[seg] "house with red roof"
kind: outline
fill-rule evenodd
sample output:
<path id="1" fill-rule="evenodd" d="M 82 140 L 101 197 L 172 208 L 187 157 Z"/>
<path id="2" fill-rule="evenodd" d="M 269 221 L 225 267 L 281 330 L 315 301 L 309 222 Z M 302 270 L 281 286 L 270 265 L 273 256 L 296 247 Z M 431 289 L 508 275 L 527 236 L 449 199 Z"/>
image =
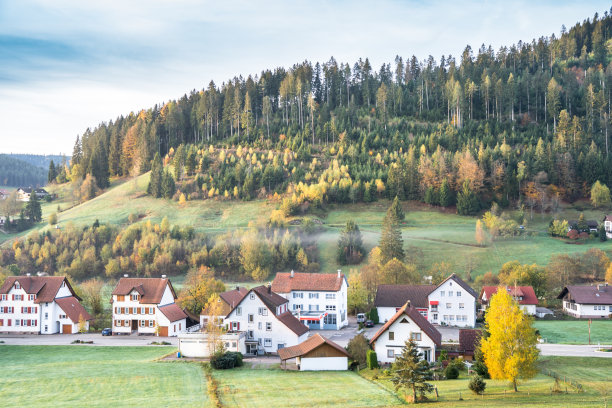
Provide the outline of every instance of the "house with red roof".
<path id="1" fill-rule="evenodd" d="M 174 336 L 186 329 L 187 314 L 175 303 L 177 296 L 169 279 L 164 275 L 160 278 L 130 278 L 126 276 L 120 279 L 112 293 L 112 334 L 144 334 L 164 336 Z"/>
<path id="2" fill-rule="evenodd" d="M 409 301 L 392 316 L 372 338 L 369 342 L 376 353 L 379 363 L 388 364 L 395 362 L 395 357 L 401 354 L 406 342 L 411 339 L 414 340 L 424 360 L 433 363 L 436 357 L 436 349 L 440 347 L 442 338 L 440 333 Z"/>
<path id="3" fill-rule="evenodd" d="M 247 288 L 238 286 L 233 289 L 219 294 L 219 300 L 217 300 L 221 303 L 221 307 L 219 310 L 219 314 L 221 318 L 229 314 L 234 307 L 239 304 L 249 291 Z M 211 317 L 210 312 L 205 308 L 203 308 L 200 314 L 200 326 L 203 328 L 207 326 Z"/>
<path id="4" fill-rule="evenodd" d="M 311 329 L 324 329 L 337 330 L 348 325 L 347 299 L 348 285 L 345 275 L 339 269 L 336 273 L 329 274 L 319 273 L 297 273 L 293 271 L 289 273 L 278 273 L 271 285 L 272 291 L 288 300 L 290 309 L 294 315 Z"/>
<path id="5" fill-rule="evenodd" d="M 263 285 L 251 289 L 233 309 L 225 317 L 224 322 L 227 332 L 246 332 L 246 354 L 251 355 L 255 354 L 276 353 L 281 349 L 299 344 L 308 337 L 309 328 L 293 315 L 289 309 L 289 301 L 272 290 L 270 285 Z"/>
<path id="6" fill-rule="evenodd" d="M 606 284 L 575 286 L 565 286 L 557 298 L 563 300 L 563 311 L 569 315 L 578 318 L 604 318 L 612 316 L 612 288 Z"/>
<path id="7" fill-rule="evenodd" d="M 530 286 L 486 286 L 481 289 L 480 297 L 482 312 L 486 310 L 489 300 L 497 291 L 500 287 L 507 291 L 512 297 L 512 298 L 518 302 L 520 308 L 529 315 L 536 316 L 536 308 L 538 304 L 538 300 L 535 294 L 534 289 Z"/>
<path id="8" fill-rule="evenodd" d="M 63 334 L 78 333 L 81 320 L 84 325 L 83 329 L 89 330 L 89 322 L 92 318 L 79 301 L 81 300 L 75 293 L 66 277 L 60 276 L 32 276 L 28 274 L 24 276 L 9 276 L 0 288 L 0 332 L 9 333 L 50 334 Z"/>

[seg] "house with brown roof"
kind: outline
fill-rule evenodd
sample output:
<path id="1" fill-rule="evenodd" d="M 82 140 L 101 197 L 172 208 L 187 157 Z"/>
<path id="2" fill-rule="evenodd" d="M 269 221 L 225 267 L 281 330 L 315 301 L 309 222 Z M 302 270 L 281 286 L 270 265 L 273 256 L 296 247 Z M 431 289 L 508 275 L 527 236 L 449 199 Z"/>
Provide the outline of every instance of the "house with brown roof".
<path id="1" fill-rule="evenodd" d="M 84 321 L 84 330 L 88 330 L 91 316 L 80 303 L 80 299 L 75 293 L 67 279 L 61 276 L 33 276 L 29 275 L 23 276 L 9 276 L 0 288 L 0 332 L 10 333 L 53 334 L 59 333 L 66 334 L 79 332 L 79 322 Z"/>
<path id="2" fill-rule="evenodd" d="M 134 333 L 164 336 L 174 336 L 186 329 L 187 314 L 175 303 L 177 296 L 169 279 L 163 274 L 161 278 L 130 278 L 126 276 L 120 279 L 112 293 L 112 310 L 113 334 L 130 334 Z"/>
<path id="3" fill-rule="evenodd" d="M 377 354 L 377 358 L 380 363 L 389 364 L 395 362 L 395 357 L 401 354 L 406 342 L 411 339 L 415 342 L 423 359 L 429 362 L 434 362 L 436 357 L 436 349 L 441 346 L 441 333 L 408 301 L 391 317 L 373 337 L 370 341 L 370 343 Z"/>
<path id="4" fill-rule="evenodd" d="M 388 321 L 407 301 L 431 323 L 436 324 L 463 327 L 474 327 L 476 318 L 476 307 L 477 293 L 464 281 L 457 275 L 453 273 L 438 285 L 379 285 L 374 304 L 377 309 L 380 322 Z"/>
<path id="5" fill-rule="evenodd" d="M 612 287 L 607 284 L 602 284 L 587 286 L 565 286 L 557 298 L 563 300 L 563 311 L 567 314 L 579 318 L 604 318 L 612 316 Z"/>
<path id="6" fill-rule="evenodd" d="M 288 273 L 278 273 L 272 283 L 272 290 L 288 300 L 290 309 L 294 315 L 311 329 L 324 329 L 337 330 L 348 325 L 347 301 L 348 285 L 345 275 L 339 269 L 336 273 L 331 274 L 317 273 L 299 273 L 292 271 Z"/>
<path id="7" fill-rule="evenodd" d="M 297 345 L 280 349 L 278 353 L 281 360 L 281 365 L 292 359 L 296 359 L 296 364 L 299 371 L 338 371 L 347 370 L 348 366 L 348 359 L 350 356 L 346 350 L 334 342 L 316 333 L 308 339 Z"/>
<path id="8" fill-rule="evenodd" d="M 263 285 L 251 289 L 223 320 L 228 332 L 246 332 L 246 354 L 252 355 L 254 354 L 275 353 L 282 348 L 297 345 L 308 337 L 309 328 L 300 321 L 289 310 L 289 301 L 273 291 L 270 286 Z"/>
<path id="9" fill-rule="evenodd" d="M 219 301 L 221 305 L 219 316 L 223 317 L 229 314 L 234 307 L 239 304 L 249 291 L 248 289 L 244 287 L 237 286 L 233 289 L 219 294 Z M 203 308 L 200 314 L 200 327 L 204 328 L 207 326 L 211 316 L 207 309 Z"/>
<path id="10" fill-rule="evenodd" d="M 466 361 L 472 361 L 474 357 L 474 354 L 480 340 L 482 334 L 481 330 L 475 329 L 461 329 L 459 332 L 459 343 L 449 343 L 443 344 L 441 348 L 437 352 L 437 356 L 438 358 L 442 350 L 446 351 L 449 358 L 453 359 L 456 358 L 461 357 Z"/>
<path id="11" fill-rule="evenodd" d="M 505 286 L 507 287 L 499 286 L 506 290 L 519 305 L 520 308 L 526 313 L 533 316 L 536 316 L 536 308 L 538 304 L 538 300 L 533 288 L 530 286 Z M 491 297 L 496 293 L 499 287 L 497 286 L 486 286 L 482 288 L 480 295 L 480 300 L 483 312 L 485 311 L 489 302 Z"/>
<path id="12" fill-rule="evenodd" d="M 610 239 L 612 239 L 612 215 L 606 215 L 603 220 L 604 230 L 605 228 L 607 238 Z"/>

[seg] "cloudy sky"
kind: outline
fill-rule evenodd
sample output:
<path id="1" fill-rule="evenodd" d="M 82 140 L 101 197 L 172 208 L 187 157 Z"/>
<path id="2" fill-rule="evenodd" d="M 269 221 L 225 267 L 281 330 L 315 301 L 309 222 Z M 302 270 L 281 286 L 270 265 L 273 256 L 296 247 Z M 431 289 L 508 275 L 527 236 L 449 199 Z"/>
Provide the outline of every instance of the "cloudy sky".
<path id="1" fill-rule="evenodd" d="M 359 57 L 369 57 L 375 69 L 399 56 L 425 58 L 430 54 L 438 60 L 441 54 L 459 56 L 467 43 L 477 50 L 484 43 L 495 48 L 559 32 L 563 23 L 567 27 L 608 9 L 609 1 L 522 1 L 350 1 L 263 1 L 149 0 L 143 1 L 85 0 L 0 0 L 0 152 L 51 154 L 70 153 L 76 136 L 101 122 L 178 97 L 191 90 L 205 87 L 212 78 L 218 84 L 236 75 L 258 74 L 262 69 L 291 65 L 302 60 L 327 61 L 332 54 L 338 61 L 354 63 Z"/>

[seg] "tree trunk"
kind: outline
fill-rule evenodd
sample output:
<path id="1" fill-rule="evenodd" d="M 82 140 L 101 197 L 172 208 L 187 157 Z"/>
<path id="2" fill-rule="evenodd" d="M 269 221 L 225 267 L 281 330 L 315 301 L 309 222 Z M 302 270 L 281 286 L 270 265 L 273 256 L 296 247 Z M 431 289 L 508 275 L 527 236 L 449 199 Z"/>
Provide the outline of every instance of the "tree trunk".
<path id="1" fill-rule="evenodd" d="M 514 392 L 518 392 L 517 386 L 517 382 L 515 378 L 513 381 L 513 384 Z"/>

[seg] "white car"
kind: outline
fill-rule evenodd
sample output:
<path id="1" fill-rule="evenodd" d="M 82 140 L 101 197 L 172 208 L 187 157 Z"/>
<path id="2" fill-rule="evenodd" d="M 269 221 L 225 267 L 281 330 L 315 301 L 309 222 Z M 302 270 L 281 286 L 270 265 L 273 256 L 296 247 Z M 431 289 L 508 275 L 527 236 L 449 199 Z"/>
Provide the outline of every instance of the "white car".
<path id="1" fill-rule="evenodd" d="M 357 314 L 357 322 L 360 323 L 365 323 L 366 319 L 366 315 L 364 313 L 361 313 Z"/>

